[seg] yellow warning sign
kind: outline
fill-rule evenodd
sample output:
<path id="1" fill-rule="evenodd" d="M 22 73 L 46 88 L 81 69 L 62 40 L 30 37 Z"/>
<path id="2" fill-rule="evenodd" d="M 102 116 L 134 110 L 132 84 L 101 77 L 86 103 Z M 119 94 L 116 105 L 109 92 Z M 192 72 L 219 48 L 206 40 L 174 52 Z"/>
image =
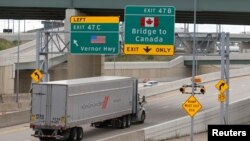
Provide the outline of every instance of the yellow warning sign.
<path id="1" fill-rule="evenodd" d="M 226 95 L 224 93 L 220 93 L 219 95 L 218 93 L 218 101 L 221 102 L 225 102 L 226 98 Z"/>
<path id="2" fill-rule="evenodd" d="M 41 70 L 36 69 L 31 75 L 32 80 L 33 80 L 37 83 L 39 83 L 42 78 L 43 78 L 43 74 L 39 71 Z"/>
<path id="3" fill-rule="evenodd" d="M 70 23 L 119 23 L 119 16 L 72 16 L 70 19 Z"/>
<path id="4" fill-rule="evenodd" d="M 133 55 L 131 54 L 138 55 L 162 55 L 162 56 L 166 55 L 170 56 L 174 55 L 174 46 L 172 45 L 159 45 L 143 44 L 144 45 L 136 44 L 125 44 L 124 47 L 123 52 L 124 50 L 124 54 Z"/>
<path id="5" fill-rule="evenodd" d="M 223 80 L 221 80 L 214 86 L 221 92 L 219 93 L 224 93 L 229 87 L 227 83 Z"/>
<path id="6" fill-rule="evenodd" d="M 195 97 L 195 95 L 194 97 L 193 95 L 189 97 L 185 103 L 184 102 L 182 106 L 183 108 L 189 115 L 191 117 L 195 116 L 195 115 L 202 107 L 202 106 L 199 102 Z"/>

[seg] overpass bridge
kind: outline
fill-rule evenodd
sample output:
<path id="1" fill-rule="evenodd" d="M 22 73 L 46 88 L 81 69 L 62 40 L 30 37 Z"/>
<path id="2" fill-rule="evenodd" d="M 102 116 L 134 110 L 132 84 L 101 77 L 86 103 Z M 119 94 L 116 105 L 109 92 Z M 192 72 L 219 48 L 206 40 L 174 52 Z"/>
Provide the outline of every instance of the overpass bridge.
<path id="1" fill-rule="evenodd" d="M 244 64 L 249 65 L 250 63 L 250 53 L 231 53 L 230 56 L 230 64 Z M 209 56 L 196 56 L 198 66 L 199 65 L 217 65 L 221 63 L 221 56 L 218 55 L 214 56 L 216 55 L 211 56 L 213 55 Z M 189 56 L 184 56 L 184 65 L 188 66 L 192 66 L 192 62 L 193 58 L 190 54 Z"/>
<path id="2" fill-rule="evenodd" d="M 176 23 L 193 23 L 193 18 L 194 0 L 174 0 L 168 1 L 160 0 L 156 1 L 152 0 L 131 0 L 121 1 L 117 2 L 117 0 L 105 0 L 105 2 L 102 0 L 41 0 L 22 0 L 22 2 L 19 0 L 0 0 L 0 7 L 1 10 L 0 15 L 0 19 L 40 19 L 61 20 L 65 20 L 65 9 L 75 9 L 87 15 L 120 15 L 123 19 L 124 9 L 125 5 L 170 5 L 176 7 Z M 250 8 L 249 10 L 250 0 L 237 0 L 239 1 L 231 0 L 197 0 L 197 23 L 229 24 L 246 25 L 250 25 Z"/>
<path id="3" fill-rule="evenodd" d="M 33 40 L 29 42 L 20 46 L 20 69 L 32 69 L 36 68 L 36 59 L 37 51 L 36 47 L 37 41 L 35 40 L 36 36 L 36 33 L 21 33 L 21 39 L 26 40 Z M 49 49 L 51 53 L 49 57 L 51 62 L 53 62 L 52 67 L 61 63 L 67 61 L 67 56 L 66 58 L 67 50 L 61 53 L 63 54 L 54 54 L 59 51 L 57 46 L 65 46 L 65 44 L 69 44 L 63 41 L 63 37 L 64 38 L 68 32 L 62 33 L 64 32 L 55 32 L 51 31 L 50 39 L 53 40 L 49 45 Z M 206 45 L 208 50 L 217 46 L 212 42 L 219 42 L 219 38 L 220 38 L 218 33 L 196 33 L 196 40 L 198 43 L 197 48 L 201 48 L 202 43 Z M 9 65 L 13 64 L 17 61 L 16 55 L 17 57 L 17 46 L 6 50 L 0 51 L 0 66 Z M 216 49 L 215 52 L 204 54 L 198 54 L 197 59 L 204 64 L 208 64 L 210 63 L 215 64 L 219 64 L 220 57 Z M 178 49 L 179 44 L 186 42 L 193 43 L 193 33 L 177 32 L 179 33 L 175 33 L 175 48 Z M 230 57 L 231 63 L 236 64 L 236 63 L 243 64 L 248 64 L 247 60 L 250 60 L 250 55 L 247 53 L 231 53 Z M 230 41 L 235 42 L 250 42 L 250 34 L 230 34 Z M 192 58 L 189 53 L 178 53 L 178 55 L 183 55 L 184 59 L 185 65 L 190 65 Z M 0 38 L 3 38 L 11 40 L 16 40 L 17 34 L 2 33 L 4 34 L 0 34 Z M 58 44 L 54 44 L 55 41 L 60 39 L 60 43 L 59 41 Z M 43 42 L 43 46 L 45 43 L 41 40 L 38 42 Z M 187 47 L 192 48 L 191 44 Z M 188 46 L 183 45 L 184 48 Z M 59 29 L 62 31 L 63 28 Z M 41 58 L 42 60 L 45 58 Z M 40 37 L 43 38 L 45 37 Z"/>

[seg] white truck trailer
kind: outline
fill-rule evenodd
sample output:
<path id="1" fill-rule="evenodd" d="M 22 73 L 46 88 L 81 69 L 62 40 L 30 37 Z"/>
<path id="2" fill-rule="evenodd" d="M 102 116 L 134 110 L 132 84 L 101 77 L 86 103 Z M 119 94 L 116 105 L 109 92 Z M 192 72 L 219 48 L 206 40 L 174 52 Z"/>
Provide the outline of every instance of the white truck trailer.
<path id="1" fill-rule="evenodd" d="M 137 81 L 135 78 L 114 76 L 100 76 L 102 77 L 97 77 L 67 80 L 44 82 L 38 84 L 33 82 L 32 87 L 32 106 L 31 110 L 30 127 L 36 132 L 31 136 L 37 137 L 42 141 L 53 139 L 62 139 L 70 141 L 83 140 L 83 132 L 82 125 L 88 123 L 95 127 L 112 126 L 116 128 L 125 128 L 130 126 L 132 122 L 138 122 L 143 123 L 146 117 L 146 113 L 143 104 L 138 93 Z"/>

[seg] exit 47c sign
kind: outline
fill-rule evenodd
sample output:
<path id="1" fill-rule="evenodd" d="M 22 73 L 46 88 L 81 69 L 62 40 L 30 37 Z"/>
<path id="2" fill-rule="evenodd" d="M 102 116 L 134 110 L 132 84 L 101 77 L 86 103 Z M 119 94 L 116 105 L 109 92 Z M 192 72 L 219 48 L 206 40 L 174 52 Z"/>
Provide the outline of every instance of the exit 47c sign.
<path id="1" fill-rule="evenodd" d="M 151 7 L 143 6 L 127 6 L 125 9 L 125 35 L 124 54 L 129 54 L 152 55 L 174 55 L 174 35 L 175 13 L 175 7 L 155 6 Z"/>
<path id="2" fill-rule="evenodd" d="M 70 20 L 71 24 L 71 33 L 70 52 L 73 54 L 80 54 L 78 55 L 87 54 L 91 54 L 89 55 L 98 54 L 119 54 L 120 49 L 119 46 L 119 17 L 117 16 L 72 16 Z"/>

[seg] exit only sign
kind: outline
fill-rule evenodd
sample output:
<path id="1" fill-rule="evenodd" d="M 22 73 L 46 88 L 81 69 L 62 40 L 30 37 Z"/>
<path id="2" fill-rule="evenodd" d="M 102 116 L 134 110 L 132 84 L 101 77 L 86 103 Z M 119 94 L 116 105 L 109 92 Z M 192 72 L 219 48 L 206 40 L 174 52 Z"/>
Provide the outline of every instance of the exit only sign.
<path id="1" fill-rule="evenodd" d="M 124 54 L 152 55 L 174 55 L 174 35 L 175 13 L 175 7 L 171 6 L 127 6 L 125 9 L 125 35 Z"/>

